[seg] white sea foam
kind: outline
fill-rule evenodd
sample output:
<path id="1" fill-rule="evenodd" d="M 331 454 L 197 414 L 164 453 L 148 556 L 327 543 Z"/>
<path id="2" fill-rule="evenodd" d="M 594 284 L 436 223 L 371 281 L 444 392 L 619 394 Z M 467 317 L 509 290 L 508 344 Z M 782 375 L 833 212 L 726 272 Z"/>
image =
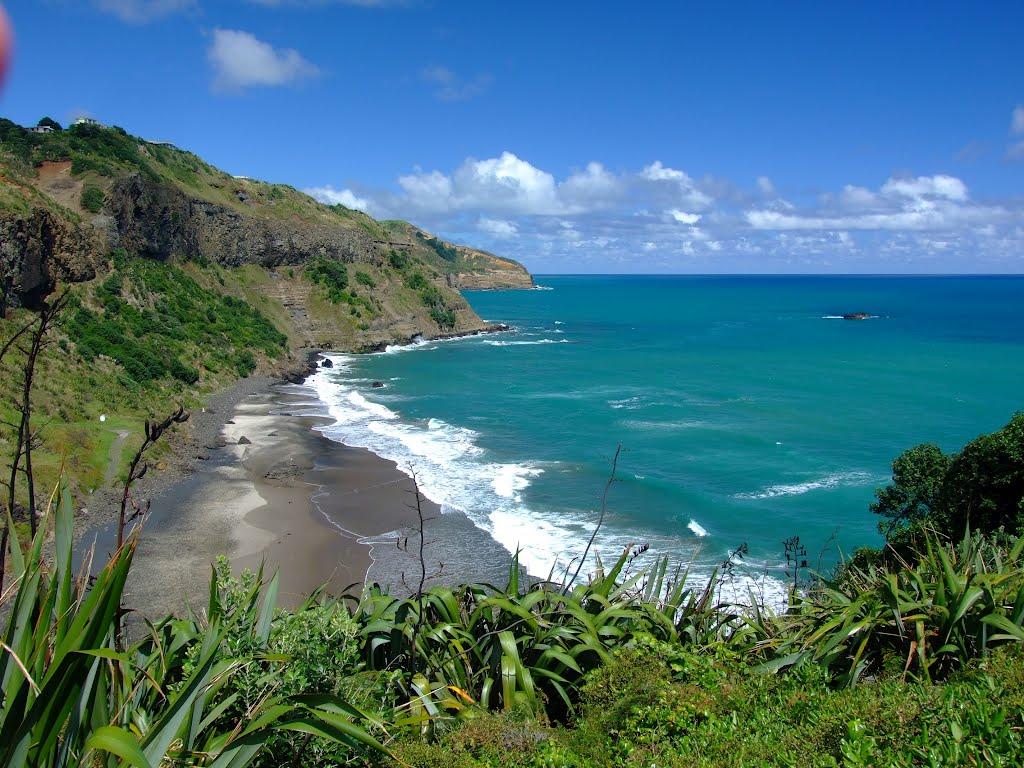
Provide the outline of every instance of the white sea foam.
<path id="1" fill-rule="evenodd" d="M 415 350 L 428 346 L 432 342 L 418 338 L 407 344 L 387 345 L 381 354 L 397 354 Z"/>
<path id="2" fill-rule="evenodd" d="M 736 494 L 735 498 L 750 499 L 755 500 L 800 495 L 816 490 L 829 489 L 846 486 L 863 486 L 879 480 L 869 473 L 861 471 L 845 472 L 833 473 L 820 478 L 800 483 L 771 485 L 758 492 Z"/>
<path id="3" fill-rule="evenodd" d="M 607 402 L 610 407 L 614 409 L 628 409 L 632 410 L 640 407 L 641 398 L 637 396 L 627 398 L 608 400 Z"/>
<path id="4" fill-rule="evenodd" d="M 519 492 L 525 490 L 530 484 L 530 478 L 542 475 L 543 469 L 534 466 L 510 463 L 512 464 L 496 464 L 491 466 L 495 474 L 491 483 L 496 494 L 502 498 L 513 499 L 518 502 L 522 500 Z"/>
<path id="5" fill-rule="evenodd" d="M 490 346 L 502 347 L 509 346 L 541 345 L 563 343 L 569 343 L 569 339 L 556 339 L 543 338 L 531 340 L 504 340 L 486 339 L 483 343 Z"/>
<path id="6" fill-rule="evenodd" d="M 708 536 L 708 531 L 695 520 L 690 518 L 687 528 L 696 536 L 700 538 Z"/>
<path id="7" fill-rule="evenodd" d="M 479 444 L 478 432 L 451 424 L 441 419 L 411 420 L 376 400 L 379 395 L 345 378 L 353 363 L 349 357 L 331 355 L 334 369 L 320 369 L 304 385 L 315 392 L 334 423 L 316 428 L 329 438 L 350 445 L 365 448 L 396 463 L 406 474 L 414 472 L 423 495 L 440 505 L 443 513 L 461 512 L 510 552 L 521 550 L 520 561 L 531 575 L 546 577 L 554 565 L 558 576 L 582 553 L 593 531 L 597 514 L 592 510 L 548 510 L 531 507 L 524 498 L 532 483 L 546 468 L 535 461 L 497 462 Z M 599 554 L 607 564 L 629 546 L 648 543 L 651 550 L 633 567 L 642 567 L 656 556 L 667 555 L 674 561 L 685 562 L 695 556 L 693 538 L 677 533 L 628 527 L 604 526 L 582 572 L 592 573 Z M 750 588 L 775 601 L 776 592 L 785 601 L 785 591 L 772 576 L 757 576 L 745 565 L 725 589 L 735 591 L 735 599 L 749 599 Z M 689 570 L 695 587 L 723 556 L 722 543 L 704 544 L 714 540 L 702 526 L 691 520 L 687 529 L 709 549 L 699 557 L 705 566 Z"/>

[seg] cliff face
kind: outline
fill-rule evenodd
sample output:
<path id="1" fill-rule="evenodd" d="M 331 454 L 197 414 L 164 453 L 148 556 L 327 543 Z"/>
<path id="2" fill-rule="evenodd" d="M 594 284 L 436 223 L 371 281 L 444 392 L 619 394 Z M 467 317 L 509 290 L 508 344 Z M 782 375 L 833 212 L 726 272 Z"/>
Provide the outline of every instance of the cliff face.
<path id="1" fill-rule="evenodd" d="M 452 287 L 459 289 L 489 290 L 496 289 L 532 289 L 536 287 L 532 275 L 519 263 L 484 251 L 463 246 L 456 246 L 464 262 L 474 268 L 466 269 L 453 273 Z"/>
<path id="2" fill-rule="evenodd" d="M 233 177 L 176 148 L 149 144 L 116 129 L 84 127 L 47 135 L 31 134 L 8 121 L 0 120 L 0 305 L 36 304 L 60 282 L 88 282 L 111 271 L 111 251 L 182 265 L 190 262 L 246 272 L 247 300 L 273 303 L 266 308 L 297 345 L 357 349 L 421 335 L 429 337 L 482 329 L 484 324 L 459 294 L 459 288 L 532 287 L 532 279 L 521 265 L 474 249 L 452 245 L 404 222 L 379 222 L 355 210 L 321 204 L 290 187 Z M 322 262 L 338 263 L 348 284 L 328 298 L 328 290 L 307 278 L 306 266 Z M 244 283 L 228 280 L 229 287 Z"/>
<path id="3" fill-rule="evenodd" d="M 21 304 L 34 308 L 53 289 L 57 281 L 82 281 L 96 277 L 96 258 L 100 244 L 94 233 L 43 208 L 35 208 L 23 213 L 17 214 L 0 210 L 0 317 L 8 304 Z"/>
<path id="4" fill-rule="evenodd" d="M 131 253 L 167 261 L 177 258 L 188 258 L 212 261 L 227 266 L 251 264 L 267 267 L 303 264 L 318 257 L 350 263 L 363 262 L 382 264 L 387 254 L 365 231 L 337 226 L 332 227 L 317 221 L 290 221 L 243 213 L 218 204 L 190 197 L 177 188 L 133 175 L 115 183 L 109 196 L 109 210 L 114 224 L 109 233 L 109 246 L 122 248 Z"/>

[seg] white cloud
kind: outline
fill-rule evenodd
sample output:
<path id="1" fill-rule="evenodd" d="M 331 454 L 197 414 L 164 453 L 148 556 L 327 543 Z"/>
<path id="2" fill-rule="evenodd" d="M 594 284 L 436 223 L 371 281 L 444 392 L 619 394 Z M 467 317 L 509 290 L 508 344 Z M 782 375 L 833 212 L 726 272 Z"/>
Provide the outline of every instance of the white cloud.
<path id="1" fill-rule="evenodd" d="M 745 211 L 744 218 L 751 227 L 762 230 L 816 230 L 947 231 L 974 224 L 980 225 L 1005 218 L 1008 211 L 998 206 L 975 204 L 969 201 L 967 188 L 961 179 L 944 175 L 908 178 L 889 178 L 876 194 L 866 188 L 847 185 L 839 197 L 841 208 L 837 210 L 826 209 L 797 213 L 765 209 Z"/>
<path id="2" fill-rule="evenodd" d="M 558 194 L 567 207 L 578 209 L 598 209 L 610 204 L 621 196 L 623 185 L 620 179 L 610 172 L 600 163 L 590 162 L 583 171 L 574 173 L 558 185 Z"/>
<path id="3" fill-rule="evenodd" d="M 517 226 L 512 222 L 505 220 L 480 217 L 477 223 L 477 228 L 481 231 L 499 238 L 506 238 L 511 237 L 517 234 L 518 230 Z"/>
<path id="4" fill-rule="evenodd" d="M 900 196 L 914 199 L 941 198 L 957 201 L 963 201 L 967 199 L 967 187 L 960 179 L 945 175 L 935 175 L 912 178 L 890 179 L 882 186 L 881 193 L 887 195 Z"/>
<path id="5" fill-rule="evenodd" d="M 417 173 L 399 177 L 398 183 L 405 193 L 405 198 L 414 209 L 431 212 L 449 211 L 452 206 L 452 179 L 438 171 L 433 171 L 429 173 Z"/>
<path id="6" fill-rule="evenodd" d="M 986 201 L 973 199 L 964 180 L 944 174 L 891 177 L 872 187 L 849 184 L 832 193 L 793 192 L 791 201 L 768 193 L 768 185 L 757 178 L 744 190 L 726 180 L 707 177 L 697 180 L 685 172 L 656 161 L 633 170 L 613 171 L 596 161 L 560 176 L 507 151 L 486 159 L 469 158 L 451 171 L 417 169 L 397 179 L 397 189 L 359 195 L 376 215 L 409 219 L 428 230 L 468 242 L 477 238 L 541 271 L 679 271 L 872 271 L 1024 271 L 1024 200 Z"/>
<path id="7" fill-rule="evenodd" d="M 713 197 L 700 189 L 695 181 L 684 171 L 665 166 L 661 161 L 655 161 L 642 169 L 639 175 L 640 180 L 651 184 L 666 191 L 669 199 L 689 208 L 703 209 L 709 207 L 713 202 Z"/>
<path id="8" fill-rule="evenodd" d="M 214 70 L 214 88 L 220 90 L 240 90 L 255 86 L 281 86 L 319 75 L 319 69 L 293 49 L 277 49 L 248 32 L 218 28 L 213 31 L 213 41 L 208 51 L 208 58 Z"/>
<path id="9" fill-rule="evenodd" d="M 692 180 L 685 172 L 664 166 L 661 161 L 656 161 L 642 169 L 641 174 L 644 178 L 654 181 L 671 181 L 679 183 L 692 184 Z"/>
<path id="10" fill-rule="evenodd" d="M 197 5 L 196 0 L 95 0 L 95 5 L 99 11 L 111 14 L 128 23 L 145 23 L 174 13 L 194 9 Z"/>
<path id="11" fill-rule="evenodd" d="M 702 218 L 700 214 L 690 213 L 676 209 L 672 209 L 666 212 L 677 222 L 688 225 L 693 225 L 699 222 Z"/>
<path id="12" fill-rule="evenodd" d="M 492 79 L 489 75 L 481 74 L 466 80 L 445 66 L 433 66 L 425 69 L 420 73 L 421 79 L 435 86 L 434 95 L 439 101 L 462 101 L 470 99 L 482 93 L 491 85 Z"/>
<path id="13" fill-rule="evenodd" d="M 303 190 L 317 200 L 328 205 L 342 205 L 351 209 L 367 212 L 371 205 L 369 200 L 358 196 L 348 188 L 339 190 L 330 185 L 311 188 Z"/>
<path id="14" fill-rule="evenodd" d="M 873 192 L 864 187 L 847 184 L 843 189 L 840 195 L 840 202 L 845 208 L 852 209 L 864 209 L 876 204 L 877 198 Z"/>
<path id="15" fill-rule="evenodd" d="M 766 196 L 773 196 L 775 193 L 775 188 L 771 179 L 766 176 L 760 176 L 756 178 L 756 183 L 760 192 Z"/>
<path id="16" fill-rule="evenodd" d="M 549 215 L 564 213 L 567 207 L 560 201 L 554 177 L 509 152 L 503 152 L 499 157 L 482 160 L 467 159 L 450 177 L 438 171 L 420 172 L 400 177 L 397 181 L 405 194 L 404 203 L 414 210 L 431 212 L 471 210 L 487 210 L 507 213 Z"/>
<path id="17" fill-rule="evenodd" d="M 1010 130 L 1012 134 L 1020 134 L 1024 133 L 1024 106 L 1019 105 L 1012 111 L 1011 122 L 1011 126 Z"/>

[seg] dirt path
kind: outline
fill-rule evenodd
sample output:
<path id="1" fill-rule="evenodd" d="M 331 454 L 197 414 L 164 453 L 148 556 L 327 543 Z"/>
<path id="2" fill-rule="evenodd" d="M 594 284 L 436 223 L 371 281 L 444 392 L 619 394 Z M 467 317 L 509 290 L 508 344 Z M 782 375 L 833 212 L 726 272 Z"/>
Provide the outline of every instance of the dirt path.
<path id="1" fill-rule="evenodd" d="M 105 473 L 102 487 L 109 488 L 116 479 L 124 444 L 126 440 L 132 433 L 126 430 L 118 430 L 117 437 L 110 447 L 108 458 L 108 464 Z"/>

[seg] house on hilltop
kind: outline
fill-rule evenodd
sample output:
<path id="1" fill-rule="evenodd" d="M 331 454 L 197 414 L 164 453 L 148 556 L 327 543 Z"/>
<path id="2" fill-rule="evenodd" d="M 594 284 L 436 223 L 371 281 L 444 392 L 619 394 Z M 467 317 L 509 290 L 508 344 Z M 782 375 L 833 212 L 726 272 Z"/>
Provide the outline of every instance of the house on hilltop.
<path id="1" fill-rule="evenodd" d="M 54 131 L 53 127 L 49 125 L 38 125 L 28 128 L 31 132 L 39 134 L 44 134 L 53 133 Z"/>
<path id="2" fill-rule="evenodd" d="M 73 125 L 86 125 L 98 127 L 106 127 L 96 119 L 89 117 L 79 117 L 74 121 Z"/>

